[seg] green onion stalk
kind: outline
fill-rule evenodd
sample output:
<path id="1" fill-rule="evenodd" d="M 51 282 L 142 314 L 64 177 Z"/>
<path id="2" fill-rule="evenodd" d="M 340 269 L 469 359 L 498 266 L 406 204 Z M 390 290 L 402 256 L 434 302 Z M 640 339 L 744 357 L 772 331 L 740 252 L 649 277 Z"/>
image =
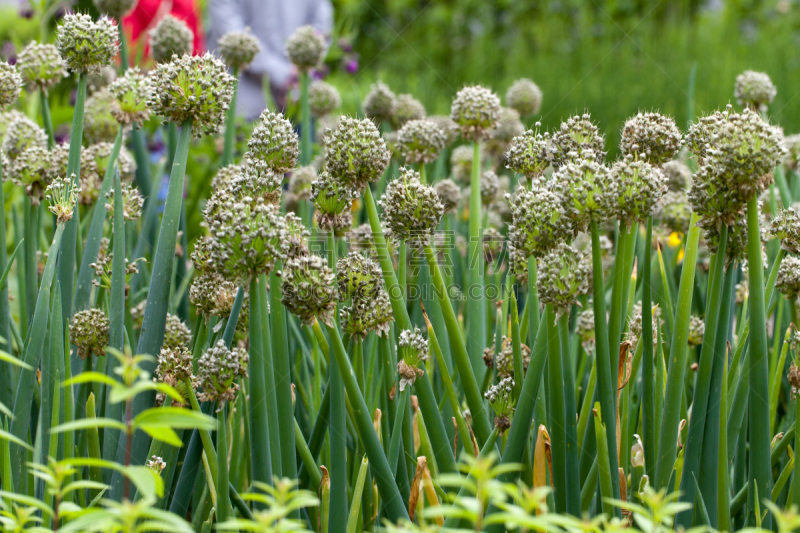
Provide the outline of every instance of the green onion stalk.
<path id="1" fill-rule="evenodd" d="M 750 371 L 750 392 L 748 406 L 750 437 L 749 465 L 750 489 L 748 496 L 748 505 L 752 512 L 762 502 L 756 502 L 754 497 L 756 493 L 762 497 L 769 497 L 772 489 L 772 472 L 770 458 L 769 376 L 768 359 L 768 347 L 766 327 L 764 285 L 761 242 L 759 223 L 758 199 L 754 197 L 747 204 L 748 257 L 749 277 L 749 301 L 750 349 L 749 359 Z M 760 527 L 771 529 L 772 516 L 768 513 Z"/>
<path id="2" fill-rule="evenodd" d="M 233 162 L 234 145 L 236 130 L 236 106 L 238 93 L 239 79 L 239 70 L 234 68 L 233 73 L 234 81 L 233 92 L 230 106 L 226 114 L 223 150 L 220 167 L 223 168 L 229 165 Z"/>
<path id="3" fill-rule="evenodd" d="M 467 321 L 466 328 L 470 333 L 468 339 L 468 347 L 470 360 L 475 374 L 479 374 L 483 366 L 482 355 L 486 342 L 486 309 L 483 279 L 485 267 L 483 257 L 481 229 L 481 205 L 480 191 L 481 169 L 481 146 L 479 141 L 473 141 L 473 157 L 470 186 L 470 208 L 468 247 L 468 278 L 467 289 L 469 293 L 478 292 L 478 294 L 469 294 L 467 301 Z"/>
<path id="4" fill-rule="evenodd" d="M 345 387 L 341 369 L 331 356 L 329 366 L 330 410 L 329 432 L 330 446 L 330 481 L 331 489 L 329 513 L 329 522 L 333 532 L 343 531 L 347 520 L 348 512 L 347 467 L 347 443 L 346 406 Z M 327 240 L 328 263 L 335 275 L 337 256 L 336 238 L 333 231 L 329 231 Z M 336 317 L 334 317 L 334 329 L 338 330 L 335 325 Z"/>
<path id="5" fill-rule="evenodd" d="M 688 347 L 689 318 L 694 288 L 695 268 L 684 268 L 681 272 L 681 276 L 676 313 L 674 322 L 669 365 L 668 365 L 663 413 L 660 419 L 661 427 L 657 450 L 654 486 L 657 490 L 667 487 L 673 470 L 677 454 L 677 442 L 681 412 L 681 398 L 683 393 Z M 693 212 L 690 222 L 683 262 L 684 265 L 695 265 L 697 258 L 699 239 L 699 229 L 696 225 L 699 217 Z"/>
<path id="6" fill-rule="evenodd" d="M 713 271 L 709 282 L 710 286 L 705 323 L 706 329 L 704 334 L 692 403 L 692 413 L 685 450 L 681 489 L 682 501 L 695 502 L 695 481 L 699 479 L 701 453 L 706 425 L 706 415 L 709 399 L 715 355 L 714 353 L 717 330 L 717 321 L 721 318 L 726 321 L 728 316 L 720 317 L 723 282 L 728 229 L 724 222 L 720 229 L 719 245 L 713 265 Z M 691 513 L 685 512 L 678 515 L 678 523 L 687 528 L 691 526 Z"/>
<path id="7" fill-rule="evenodd" d="M 605 292 L 603 284 L 603 270 L 598 225 L 597 221 L 592 220 L 591 224 L 592 254 L 592 276 L 596 350 L 599 403 L 604 413 L 615 413 L 614 409 L 617 385 L 611 380 L 616 373 L 612 368 L 612 359 L 608 351 L 609 347 L 608 330 L 606 322 Z M 616 431 L 603 431 L 607 440 L 606 447 L 611 451 L 608 457 L 610 472 L 618 472 L 618 463 L 616 439 Z M 611 475 L 611 493 L 613 498 L 619 498 L 619 476 Z M 599 446 L 597 453 L 601 453 Z"/>

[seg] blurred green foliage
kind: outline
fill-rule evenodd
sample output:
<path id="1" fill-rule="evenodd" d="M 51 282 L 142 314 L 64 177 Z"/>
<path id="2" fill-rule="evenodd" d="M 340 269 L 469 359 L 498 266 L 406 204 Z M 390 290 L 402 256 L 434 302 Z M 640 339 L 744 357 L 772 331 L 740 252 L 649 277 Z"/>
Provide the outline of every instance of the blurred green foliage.
<path id="1" fill-rule="evenodd" d="M 346 112 L 358 112 L 357 104 L 376 78 L 384 80 L 396 93 L 411 92 L 424 103 L 429 113 L 447 113 L 454 93 L 465 84 L 487 84 L 502 96 L 515 78 L 530 77 L 543 89 L 544 99 L 539 119 L 550 130 L 571 114 L 589 110 L 608 136 L 607 147 L 614 154 L 624 120 L 641 109 L 657 109 L 674 116 L 682 126 L 690 117 L 733 102 L 733 82 L 739 73 L 748 69 L 767 72 L 779 90 L 769 112 L 772 121 L 781 124 L 788 134 L 800 130 L 800 2 L 790 0 L 772 1 L 747 0 L 727 1 L 563 0 L 542 2 L 461 0 L 431 2 L 416 0 L 391 0 L 379 3 L 356 0 L 334 0 L 338 36 L 349 37 L 360 56 L 360 69 L 355 78 L 338 72 L 336 84 L 342 88 Z M 696 68 L 693 99 L 690 73 Z"/>

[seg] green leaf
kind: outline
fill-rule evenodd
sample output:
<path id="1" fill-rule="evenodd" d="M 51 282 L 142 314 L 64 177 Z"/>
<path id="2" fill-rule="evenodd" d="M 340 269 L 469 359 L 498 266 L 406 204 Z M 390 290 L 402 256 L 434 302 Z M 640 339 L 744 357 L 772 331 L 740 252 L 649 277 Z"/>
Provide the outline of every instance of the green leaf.
<path id="1" fill-rule="evenodd" d="M 87 429 L 95 427 L 108 427 L 118 429 L 121 431 L 126 431 L 126 425 L 122 422 L 107 418 L 91 418 L 87 419 L 82 419 L 62 424 L 51 429 L 51 432 L 56 433 L 60 433 L 77 430 Z"/>
<path id="2" fill-rule="evenodd" d="M 151 408 L 146 410 L 134 418 L 133 425 L 139 429 L 143 426 L 154 427 L 160 426 L 184 429 L 199 429 L 212 430 L 216 429 L 216 419 L 210 416 L 191 410 L 174 407 L 162 407 L 160 408 Z"/>

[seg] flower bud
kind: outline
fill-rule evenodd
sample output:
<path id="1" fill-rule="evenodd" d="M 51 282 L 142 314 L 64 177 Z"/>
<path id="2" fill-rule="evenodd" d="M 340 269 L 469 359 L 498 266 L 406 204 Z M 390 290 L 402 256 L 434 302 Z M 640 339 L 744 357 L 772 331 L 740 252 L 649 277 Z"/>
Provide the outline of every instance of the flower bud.
<path id="1" fill-rule="evenodd" d="M 620 143 L 620 150 L 625 155 L 634 154 L 653 165 L 658 166 L 672 160 L 680 149 L 682 141 L 681 134 L 673 119 L 655 112 L 645 113 L 639 112 L 637 115 L 627 120 L 623 126 Z"/>
<path id="2" fill-rule="evenodd" d="M 542 257 L 561 243 L 571 240 L 575 233 L 575 227 L 573 222 L 562 207 L 560 198 L 554 193 L 546 189 L 535 188 L 531 190 L 521 190 L 511 203 L 512 222 L 509 226 L 508 238 L 510 243 L 519 255 L 518 259 L 526 263 L 529 256 Z"/>
<path id="3" fill-rule="evenodd" d="M 692 315 L 690 319 L 688 334 L 688 344 L 691 346 L 697 346 L 702 344 L 705 328 L 705 323 L 700 317 Z"/>
<path id="4" fill-rule="evenodd" d="M 335 276 L 328 266 L 326 259 L 315 255 L 307 255 L 287 260 L 281 273 L 282 281 L 281 289 L 282 295 L 281 301 L 287 309 L 298 317 L 306 325 L 313 323 L 315 317 L 327 325 L 332 327 L 334 323 L 334 316 L 338 299 L 338 295 Z"/>
<path id="5" fill-rule="evenodd" d="M 117 26 L 108 17 L 102 17 L 96 22 L 87 14 L 66 14 L 57 28 L 56 45 L 69 70 L 82 74 L 99 72 L 102 67 L 111 64 L 117 53 L 118 49 L 119 34 Z"/>
<path id="6" fill-rule="evenodd" d="M 511 108 L 516 110 L 520 115 L 525 117 L 534 115 L 539 113 L 543 96 L 542 92 L 538 86 L 531 80 L 523 78 L 516 81 L 510 86 L 506 93 L 506 105 Z"/>
<path id="7" fill-rule="evenodd" d="M 663 225 L 669 232 L 688 233 L 692 210 L 688 202 L 688 198 L 686 194 L 682 192 L 676 192 L 670 191 L 665 194 L 662 202 L 657 211 L 656 217 L 659 223 Z"/>
<path id="8" fill-rule="evenodd" d="M 133 124 L 140 125 L 150 117 L 148 102 L 152 97 L 152 88 L 149 77 L 142 75 L 138 67 L 132 67 L 127 70 L 124 76 L 117 79 L 109 86 L 109 91 L 114 97 L 111 108 L 111 113 L 121 126 L 128 126 Z"/>
<path id="9" fill-rule="evenodd" d="M 141 195 L 137 187 L 127 183 L 122 183 L 121 187 L 123 214 L 124 221 L 129 221 L 138 220 L 142 213 L 144 199 Z M 105 206 L 110 220 L 114 220 L 114 189 L 111 189 L 106 195 L 106 201 Z"/>
<path id="10" fill-rule="evenodd" d="M 781 262 L 778 272 L 775 286 L 778 291 L 789 299 L 793 300 L 797 298 L 800 293 L 800 258 L 788 254 Z"/>
<path id="11" fill-rule="evenodd" d="M 577 315 L 575 327 L 575 333 L 585 350 L 589 351 L 592 346 L 595 342 L 595 329 L 594 312 L 592 306 L 590 305 L 585 309 L 583 310 Z"/>
<path id="12" fill-rule="evenodd" d="M 87 74 L 87 94 L 90 96 L 95 93 L 110 86 L 117 78 L 117 72 L 115 67 L 110 65 L 106 65 L 97 72 Z"/>
<path id="13" fill-rule="evenodd" d="M 55 45 L 47 44 L 40 44 L 36 41 L 32 41 L 21 51 L 17 58 L 16 67 L 27 85 L 33 88 L 46 92 L 61 81 L 67 74 L 66 65 Z M 17 96 L 19 92 L 19 84 L 17 84 Z M 6 70 L 4 66 L 1 70 Z"/>
<path id="14" fill-rule="evenodd" d="M 776 214 L 771 221 L 771 233 L 773 237 L 780 239 L 781 243 L 781 248 L 793 254 L 800 254 L 800 215 L 793 209 L 783 209 Z"/>
<path id="15" fill-rule="evenodd" d="M 341 106 L 341 98 L 338 90 L 332 85 L 320 80 L 314 80 L 309 87 L 309 103 L 312 114 L 316 117 L 320 117 L 328 115 Z"/>
<path id="16" fill-rule="evenodd" d="M 736 79 L 734 90 L 734 95 L 740 106 L 747 106 L 756 111 L 761 112 L 766 112 L 768 106 L 774 99 L 777 93 L 777 90 L 767 74 L 748 70 L 739 75 Z"/>
<path id="17" fill-rule="evenodd" d="M 445 146 L 450 146 L 457 139 L 459 131 L 459 127 L 449 116 L 439 115 L 432 115 L 425 118 L 434 123 L 443 133 L 445 137 Z"/>
<path id="18" fill-rule="evenodd" d="M 244 31 L 232 31 L 225 34 L 218 40 L 217 44 L 219 53 L 226 65 L 235 72 L 238 72 L 249 65 L 261 50 L 259 39 L 250 33 L 249 28 Z"/>
<path id="19" fill-rule="evenodd" d="M 435 183 L 434 188 L 444 208 L 444 215 L 455 211 L 458 204 L 461 199 L 461 191 L 457 185 L 450 179 L 445 179 Z"/>
<path id="20" fill-rule="evenodd" d="M 488 154 L 495 159 L 498 164 L 505 164 L 505 156 L 513 139 L 521 135 L 525 132 L 525 127 L 520 118 L 520 114 L 514 109 L 503 107 L 500 111 L 496 125 L 489 132 L 488 137 L 484 142 L 485 147 Z"/>
<path id="21" fill-rule="evenodd" d="M 153 112 L 169 121 L 180 125 L 192 118 L 192 134 L 196 137 L 218 133 L 225 122 L 224 118 L 232 99 L 234 79 L 228 74 L 224 64 L 207 53 L 203 56 L 190 56 L 174 57 L 171 63 L 160 63 L 152 73 L 152 84 L 153 90 L 148 104 Z"/>
<path id="22" fill-rule="evenodd" d="M 350 189 L 342 186 L 338 180 L 333 179 L 327 171 L 323 171 L 311 185 L 311 197 L 317 209 L 316 220 L 319 227 L 324 230 L 329 231 L 346 227 L 347 223 L 345 213 L 348 213 L 355 197 L 354 192 Z"/>
<path id="23" fill-rule="evenodd" d="M 242 166 L 234 164 L 230 164 L 220 168 L 212 179 L 211 184 L 211 190 L 214 191 L 224 188 L 229 187 L 236 177 L 242 174 L 244 170 Z"/>
<path id="24" fill-rule="evenodd" d="M 377 181 L 382 175 L 390 160 L 390 152 L 386 149 L 386 145 L 374 124 L 369 120 L 360 120 L 346 117 L 342 117 L 338 129 L 331 133 L 329 139 L 326 143 L 326 150 L 325 154 L 329 173 L 344 186 L 350 188 L 359 195 L 369 182 Z"/>
<path id="25" fill-rule="evenodd" d="M 162 346 L 167 348 L 176 349 L 182 348 L 187 350 L 192 340 L 192 335 L 190 331 L 180 318 L 167 312 L 164 338 Z"/>
<path id="26" fill-rule="evenodd" d="M 225 317 L 230 315 L 237 292 L 236 285 L 214 272 L 202 272 L 195 276 L 189 290 L 189 301 L 197 310 L 197 314 L 203 316 L 207 319 L 212 316 Z"/>
<path id="27" fill-rule="evenodd" d="M 409 94 L 401 94 L 396 97 L 392 110 L 392 123 L 395 129 L 401 128 L 410 121 L 415 120 L 421 120 L 425 118 L 426 114 L 424 106 L 415 98 Z"/>
<path id="28" fill-rule="evenodd" d="M 511 377 L 507 377 L 501 380 L 499 384 L 491 386 L 488 391 L 484 394 L 485 399 L 489 401 L 495 413 L 495 428 L 501 433 L 510 428 L 510 422 L 509 418 L 513 411 L 514 401 L 512 394 L 514 386 L 514 379 Z"/>
<path id="29" fill-rule="evenodd" d="M 57 218 L 59 224 L 65 223 L 72 219 L 77 198 L 80 193 L 80 189 L 73 186 L 75 176 L 73 173 L 70 178 L 55 178 L 46 189 L 46 197 L 50 203 L 49 209 Z"/>
<path id="30" fill-rule="evenodd" d="M 593 151 L 585 152 L 587 158 L 568 160 L 553 174 L 551 179 L 560 198 L 567 214 L 574 222 L 577 230 L 584 230 L 593 221 L 600 222 L 614 214 L 613 210 L 617 195 L 612 184 L 611 173 L 607 167 L 596 162 L 593 156 Z"/>
<path id="31" fill-rule="evenodd" d="M 308 200 L 312 197 L 312 184 L 317 178 L 317 173 L 315 167 L 308 165 L 310 166 L 301 166 L 292 171 L 292 174 L 289 180 L 289 192 L 295 195 L 297 199 Z"/>
<path id="32" fill-rule="evenodd" d="M 246 197 L 240 200 L 235 200 L 229 191 L 221 190 L 215 193 L 218 210 L 211 216 L 206 212 L 206 221 L 213 236 L 207 243 L 210 267 L 225 278 L 238 283 L 247 283 L 254 276 L 268 272 L 273 268 L 276 261 L 284 259 L 289 249 L 285 220 L 276 205 L 267 203 L 261 197 L 254 200 Z"/>
<path id="33" fill-rule="evenodd" d="M 295 168 L 299 156 L 298 137 L 289 121 L 280 113 L 274 113 L 266 109 L 261 115 L 257 124 L 248 142 L 247 164 L 254 161 L 260 161 L 265 163 L 267 168 L 276 173 L 282 174 L 290 171 Z"/>
<path id="34" fill-rule="evenodd" d="M 406 168 L 401 168 L 399 177 L 388 184 L 386 190 L 379 203 L 383 211 L 383 217 L 394 234 L 400 239 L 407 242 L 413 246 L 423 246 L 429 243 L 431 237 L 443 215 L 444 209 L 435 190 L 431 187 L 421 184 L 418 173 Z"/>
<path id="35" fill-rule="evenodd" d="M 85 105 L 83 138 L 86 143 L 90 144 L 103 143 L 113 143 L 117 135 L 120 126 L 112 111 L 116 103 L 114 96 L 106 89 L 102 89 L 86 99 Z"/>
<path id="36" fill-rule="evenodd" d="M 322 62 L 327 51 L 325 40 L 321 34 L 312 26 L 308 25 L 299 28 L 286 40 L 286 54 L 290 61 L 302 72 L 306 72 L 319 66 Z"/>
<path id="37" fill-rule="evenodd" d="M 563 242 L 539 260 L 538 280 L 539 294 L 542 303 L 553 305 L 557 318 L 569 311 L 571 307 L 577 303 L 577 297 L 589 291 L 590 271 L 590 266 L 583 258 L 583 254 Z"/>
<path id="38" fill-rule="evenodd" d="M 783 165 L 790 170 L 797 171 L 800 166 L 800 134 L 785 136 L 783 142 L 786 151 L 783 161 Z"/>
<path id="39" fill-rule="evenodd" d="M 150 43 L 150 47 L 153 58 L 157 63 L 169 63 L 175 55 L 179 58 L 192 53 L 194 39 L 194 35 L 185 22 L 176 18 L 168 13 L 153 29 L 148 32 Z"/>
<path id="40" fill-rule="evenodd" d="M 489 206 L 495 199 L 500 187 L 499 180 L 496 173 L 491 170 L 487 170 L 482 173 L 480 184 L 480 192 L 481 202 L 484 207 Z"/>
<path id="41" fill-rule="evenodd" d="M 471 180 L 471 175 L 473 160 L 473 147 L 466 145 L 456 147 L 452 152 L 450 160 L 454 179 L 458 182 L 465 185 L 469 185 Z"/>
<path id="42" fill-rule="evenodd" d="M 590 114 L 586 113 L 582 115 L 576 115 L 561 123 L 560 128 L 552 137 L 556 151 L 554 163 L 560 165 L 567 160 L 573 160 L 577 158 L 588 159 L 592 158 L 596 161 L 603 161 L 606 154 L 604 150 L 604 137 L 599 131 L 596 125 L 592 122 Z"/>
<path id="43" fill-rule="evenodd" d="M 105 313 L 101 309 L 93 308 L 75 313 L 70 321 L 69 330 L 70 344 L 76 346 L 78 355 L 84 360 L 92 355 L 99 356 L 105 356 L 105 348 L 108 344 L 109 340 L 109 334 L 110 322 Z"/>
<path id="44" fill-rule="evenodd" d="M 637 302 L 633 307 L 630 317 L 628 319 L 628 328 L 627 339 L 630 343 L 630 350 L 635 353 L 639 340 L 643 339 L 643 323 L 642 306 L 641 302 Z M 657 342 L 657 326 L 660 315 L 660 307 L 654 307 L 651 317 L 652 327 L 652 337 L 653 345 L 656 346 Z"/>
<path id="45" fill-rule="evenodd" d="M 390 121 L 393 115 L 394 108 L 396 104 L 396 96 L 385 84 L 379 81 L 371 86 L 370 90 L 365 97 L 362 107 L 366 116 L 377 123 Z"/>
<path id="46" fill-rule="evenodd" d="M 398 150 L 405 158 L 406 164 L 427 163 L 436 160 L 445 145 L 446 138 L 444 132 L 434 123 L 426 119 L 412 120 L 405 123 L 397 134 L 397 144 Z"/>
<path id="47" fill-rule="evenodd" d="M 203 401 L 220 402 L 233 401 L 240 386 L 236 383 L 237 378 L 247 376 L 247 366 L 249 362 L 249 356 L 246 351 L 238 348 L 229 351 L 223 340 L 219 341 L 198 359 L 198 368 L 196 384 L 204 390 L 199 396 Z M 218 410 L 222 409 L 224 405 L 219 405 Z"/>
<path id="48" fill-rule="evenodd" d="M 470 86 L 460 90 L 453 101 L 451 108 L 451 118 L 461 128 L 462 136 L 469 140 L 479 140 L 490 130 L 495 127 L 499 117 L 501 107 L 499 98 L 489 89 L 479 86 Z"/>
<path id="49" fill-rule="evenodd" d="M 174 348 L 170 347 L 162 347 L 155 372 L 155 374 L 161 382 L 165 383 L 173 387 L 177 387 L 180 383 L 186 379 L 191 379 L 193 374 L 193 357 L 192 352 L 183 347 Z"/>
<path id="50" fill-rule="evenodd" d="M 399 390 L 403 391 L 406 386 L 410 386 L 414 384 L 415 380 L 423 375 L 423 371 L 420 367 L 428 357 L 428 342 L 423 336 L 420 329 L 415 326 L 413 330 L 406 329 L 401 331 L 398 337 L 397 353 L 399 361 L 398 364 L 398 373 L 400 377 Z"/>
<path id="51" fill-rule="evenodd" d="M 13 165 L 14 160 L 23 152 L 31 147 L 38 147 L 44 149 L 47 147 L 47 136 L 43 129 L 34 122 L 21 113 L 15 113 L 12 117 L 6 128 L 3 138 L 2 149 L 3 153 Z"/>
<path id="52" fill-rule="evenodd" d="M 661 168 L 667 179 L 670 191 L 685 192 L 692 178 L 691 171 L 687 165 L 677 159 L 663 164 Z"/>
<path id="53" fill-rule="evenodd" d="M 515 172 L 523 175 L 530 180 L 534 180 L 540 178 L 553 161 L 554 148 L 548 133 L 539 133 L 540 123 L 537 122 L 535 129 L 526 131 L 512 139 L 509 150 L 506 156 L 506 166 Z"/>
<path id="54" fill-rule="evenodd" d="M 614 197 L 612 212 L 627 227 L 634 223 L 645 223 L 648 217 L 652 215 L 660 199 L 667 192 L 667 180 L 660 170 L 647 162 L 628 155 L 623 159 L 618 161 L 611 167 L 610 176 L 611 187 L 608 193 Z"/>
<path id="55" fill-rule="evenodd" d="M 30 200 L 32 205 L 39 205 L 52 178 L 50 152 L 41 146 L 33 145 L 26 149 L 11 162 L 5 162 L 6 176 L 17 185 L 23 187 Z"/>

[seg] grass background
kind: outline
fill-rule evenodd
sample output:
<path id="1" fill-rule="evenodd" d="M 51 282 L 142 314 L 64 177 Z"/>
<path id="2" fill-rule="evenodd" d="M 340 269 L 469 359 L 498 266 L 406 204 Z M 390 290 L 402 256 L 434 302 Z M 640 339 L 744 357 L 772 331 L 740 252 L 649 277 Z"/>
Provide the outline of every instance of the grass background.
<path id="1" fill-rule="evenodd" d="M 623 120 L 640 110 L 657 110 L 674 116 L 682 127 L 695 115 L 732 103 L 735 77 L 746 69 L 768 72 L 779 92 L 768 112 L 773 122 L 783 125 L 787 134 L 800 131 L 800 1 L 739 1 L 723 2 L 592 0 L 571 0 L 538 2 L 461 0 L 429 2 L 410 0 L 367 2 L 360 0 L 334 0 L 337 36 L 348 38 L 359 55 L 360 69 L 355 76 L 337 71 L 332 77 L 343 91 L 346 112 L 356 112 L 361 98 L 376 78 L 388 83 L 395 92 L 410 92 L 424 103 L 429 113 L 447 113 L 454 93 L 465 84 L 481 83 L 503 95 L 510 84 L 519 77 L 533 78 L 545 94 L 540 119 L 546 128 L 555 128 L 568 115 L 589 110 L 607 136 L 607 147 L 614 156 Z"/>

